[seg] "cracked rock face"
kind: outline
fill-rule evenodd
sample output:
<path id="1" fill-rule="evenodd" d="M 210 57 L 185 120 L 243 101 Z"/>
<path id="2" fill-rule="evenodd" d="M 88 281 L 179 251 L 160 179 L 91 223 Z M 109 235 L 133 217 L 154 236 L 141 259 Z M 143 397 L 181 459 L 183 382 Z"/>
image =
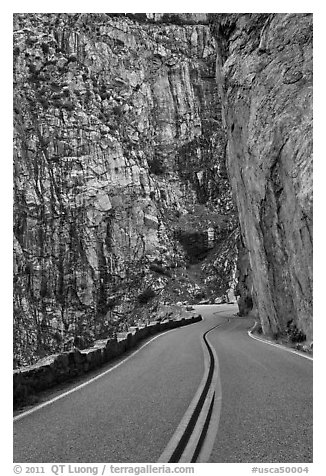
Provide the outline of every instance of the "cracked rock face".
<path id="1" fill-rule="evenodd" d="M 286 330 L 291 319 L 306 335 L 308 340 L 312 340 L 312 14 L 227 14 L 215 16 L 213 23 L 218 47 L 217 76 L 223 101 L 224 116 L 228 131 L 228 170 L 238 210 L 243 241 L 246 248 L 252 273 L 249 279 L 254 304 L 261 320 L 264 331 L 276 334 Z M 248 268 L 245 259 L 243 267 Z"/>
<path id="2" fill-rule="evenodd" d="M 198 291 L 197 280 L 188 276 L 184 268 L 189 259 L 187 250 L 178 238 L 183 232 L 197 234 L 204 254 L 214 248 L 214 243 L 225 248 L 224 241 L 230 234 L 230 248 L 235 249 L 237 224 L 225 164 L 226 141 L 221 118 L 221 105 L 215 80 L 216 41 L 210 32 L 206 17 L 184 18 L 179 25 L 169 23 L 169 18 L 161 17 L 149 19 L 107 14 L 15 14 L 14 19 L 14 106 L 15 124 L 14 147 L 14 328 L 16 365 L 22 365 L 71 344 L 73 338 L 83 338 L 86 344 L 99 337 L 105 329 L 122 330 L 142 313 L 136 307 L 154 295 L 164 301 L 180 300 L 181 293 L 172 282 L 173 296 L 166 290 L 171 279 L 182 281 L 188 299 Z M 235 256 L 225 264 L 225 255 L 221 262 L 215 255 L 214 268 L 207 271 L 208 281 L 218 275 L 221 296 L 227 293 L 234 276 Z M 154 263 L 156 267 L 153 272 L 149 266 Z"/>
<path id="3" fill-rule="evenodd" d="M 241 316 L 253 311 L 260 319 L 265 333 L 286 333 L 290 321 L 312 339 L 312 16 L 308 14 L 14 14 L 14 354 L 16 367 L 34 362 L 37 358 L 78 345 L 86 346 L 98 339 L 162 315 L 165 304 L 205 298 L 229 299 L 235 286 Z M 238 211 L 241 237 L 233 201 Z"/>

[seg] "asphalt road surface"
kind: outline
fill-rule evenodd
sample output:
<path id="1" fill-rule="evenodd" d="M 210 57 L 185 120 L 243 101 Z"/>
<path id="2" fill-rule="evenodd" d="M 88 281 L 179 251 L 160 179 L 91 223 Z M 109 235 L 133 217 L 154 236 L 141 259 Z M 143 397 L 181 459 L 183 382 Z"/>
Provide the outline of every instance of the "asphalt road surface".
<path id="1" fill-rule="evenodd" d="M 238 308 L 234 305 L 196 306 L 204 319 L 200 322 L 160 334 L 125 362 L 102 377 L 50 404 L 31 413 L 23 413 L 14 422 L 14 462 L 26 463 L 67 462 L 133 462 L 137 463 L 163 461 L 167 454 L 183 442 L 175 462 L 185 460 L 191 455 L 189 461 L 259 463 L 301 463 L 312 462 L 312 361 L 250 338 L 246 331 L 253 326 L 254 320 L 235 317 Z M 115 361 L 101 368 L 99 374 L 117 365 Z"/>

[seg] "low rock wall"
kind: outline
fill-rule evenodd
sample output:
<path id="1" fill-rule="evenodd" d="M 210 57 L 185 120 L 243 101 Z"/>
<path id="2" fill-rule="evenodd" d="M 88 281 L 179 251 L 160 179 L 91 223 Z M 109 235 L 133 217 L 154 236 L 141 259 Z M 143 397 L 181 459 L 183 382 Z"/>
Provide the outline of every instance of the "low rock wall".
<path id="1" fill-rule="evenodd" d="M 42 360 L 35 364 L 19 370 L 14 370 L 13 375 L 13 392 L 14 406 L 24 403 L 33 395 L 99 367 L 122 354 L 136 345 L 140 340 L 156 333 L 186 325 L 199 321 L 203 318 L 198 314 L 176 320 L 155 321 L 144 327 L 131 327 L 128 332 L 120 333 L 113 339 L 105 339 L 96 341 L 92 347 L 87 349 L 81 350 L 76 349 L 68 352 L 52 355 Z"/>

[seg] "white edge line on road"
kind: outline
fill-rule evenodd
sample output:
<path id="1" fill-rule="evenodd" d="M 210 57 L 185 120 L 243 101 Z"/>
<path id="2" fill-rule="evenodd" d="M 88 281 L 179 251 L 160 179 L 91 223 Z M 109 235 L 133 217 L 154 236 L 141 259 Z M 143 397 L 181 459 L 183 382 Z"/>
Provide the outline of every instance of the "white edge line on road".
<path id="1" fill-rule="evenodd" d="M 57 401 L 78 390 L 79 390 L 102 377 L 111 372 L 126 362 L 133 357 L 144 348 L 156 339 L 163 336 L 172 331 L 177 329 L 171 329 L 154 337 L 144 344 L 130 355 L 120 362 L 115 365 L 109 369 L 96 376 L 77 386 L 49 400 L 26 411 L 15 416 L 13 419 L 14 422 L 19 420 L 47 406 Z"/>
<path id="2" fill-rule="evenodd" d="M 254 336 L 252 333 L 255 328 L 257 324 L 257 321 L 256 321 L 253 327 L 249 330 L 248 331 L 248 335 L 252 338 L 261 342 L 275 347 L 282 350 L 286 351 L 290 353 L 295 354 L 306 359 L 313 361 L 313 358 L 309 356 L 303 354 L 299 352 L 288 348 L 280 344 L 275 344 L 264 339 Z"/>

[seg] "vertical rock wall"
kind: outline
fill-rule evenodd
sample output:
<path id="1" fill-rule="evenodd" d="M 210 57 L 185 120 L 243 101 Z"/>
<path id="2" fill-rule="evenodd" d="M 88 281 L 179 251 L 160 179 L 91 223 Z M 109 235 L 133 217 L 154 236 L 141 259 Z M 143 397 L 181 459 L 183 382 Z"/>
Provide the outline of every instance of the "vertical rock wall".
<path id="1" fill-rule="evenodd" d="M 275 334 L 286 331 L 291 321 L 306 334 L 308 339 L 312 339 L 312 14 L 223 14 L 211 16 L 212 27 L 218 44 L 217 78 L 223 103 L 224 117 L 228 133 L 228 171 L 237 206 L 243 240 L 248 253 L 252 275 L 248 278 L 253 288 L 252 296 L 265 332 L 270 331 Z M 244 286 L 243 293 L 248 293 L 248 287 Z M 248 268 L 244 258 L 244 268 Z"/>
<path id="2" fill-rule="evenodd" d="M 204 254 L 231 235 L 237 226 L 225 164 L 226 141 L 221 118 L 221 105 L 215 80 L 216 45 L 205 16 L 173 24 L 170 17 L 149 18 L 145 15 L 97 14 L 15 14 L 14 19 L 14 108 L 15 125 L 14 146 L 14 329 L 16 366 L 58 349 L 80 336 L 86 343 L 108 329 L 121 330 L 126 322 L 131 323 L 137 306 L 159 296 L 164 300 L 180 300 L 178 286 L 183 278 L 183 285 L 190 293 L 197 289 L 183 271 L 190 256 L 178 238 L 183 232 L 204 238 L 200 246 Z M 222 295 L 231 283 L 235 260 L 234 255 L 226 268 L 217 256 L 215 269 L 208 271 L 219 275 Z M 173 296 L 163 294 L 172 278 Z"/>
<path id="3" fill-rule="evenodd" d="M 311 339 L 312 335 L 312 100 L 312 16 L 304 14 L 18 14 L 14 16 L 14 313 L 15 361 L 18 366 L 79 341 L 84 345 L 108 331 L 120 330 L 144 315 L 144 305 L 150 303 L 148 310 L 152 316 L 158 303 L 190 299 L 208 289 L 215 296 L 225 297 L 235 281 L 236 243 L 240 250 L 237 275 L 240 313 L 244 315 L 253 310 L 259 314 L 265 332 L 283 333 L 291 321 Z M 240 218 L 241 238 L 237 229 L 237 217 L 233 207 L 229 179 Z"/>

